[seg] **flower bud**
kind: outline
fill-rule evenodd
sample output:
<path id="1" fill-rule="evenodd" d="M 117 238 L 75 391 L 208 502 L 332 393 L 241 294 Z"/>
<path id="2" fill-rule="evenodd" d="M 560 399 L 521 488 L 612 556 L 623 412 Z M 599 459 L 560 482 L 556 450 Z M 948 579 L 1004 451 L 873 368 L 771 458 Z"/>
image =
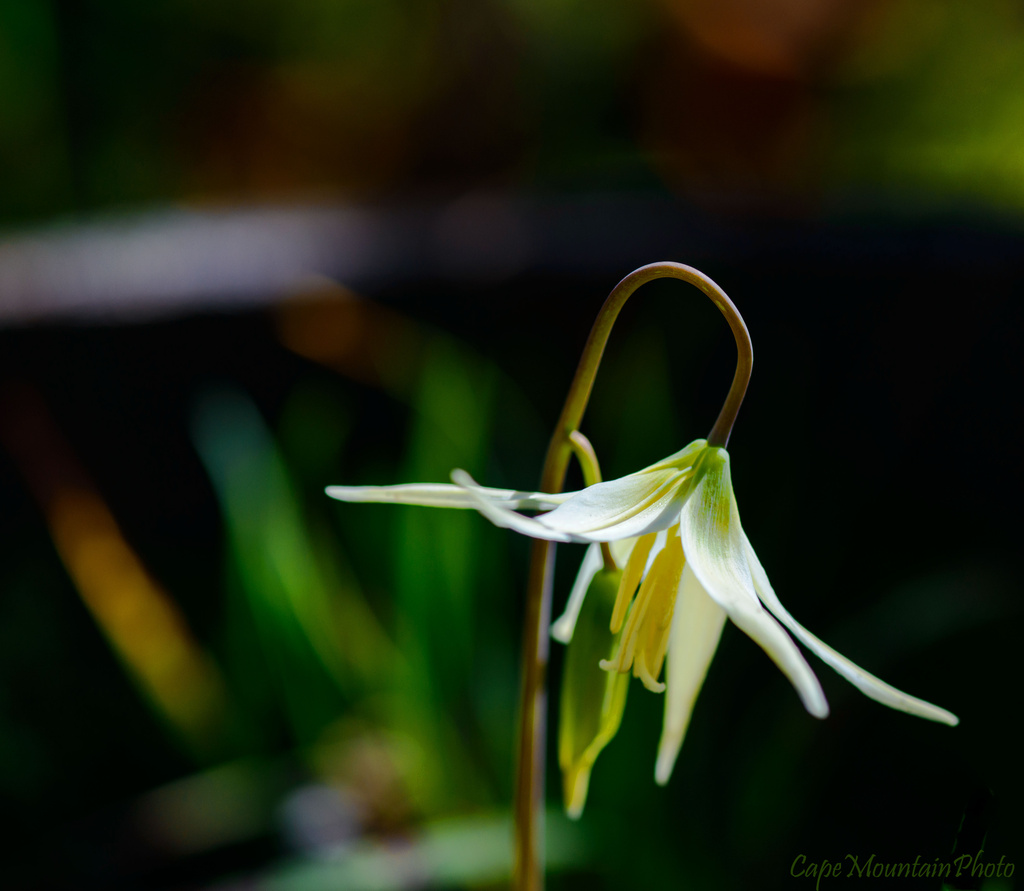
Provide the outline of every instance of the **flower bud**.
<path id="1" fill-rule="evenodd" d="M 559 761 L 563 776 L 565 808 L 570 817 L 577 818 L 583 813 L 591 771 L 599 753 L 617 733 L 624 711 L 630 675 L 602 670 L 600 661 L 611 659 L 618 647 L 620 634 L 610 632 L 610 619 L 622 575 L 621 571 L 598 570 L 590 583 L 566 653 L 560 702 Z"/>

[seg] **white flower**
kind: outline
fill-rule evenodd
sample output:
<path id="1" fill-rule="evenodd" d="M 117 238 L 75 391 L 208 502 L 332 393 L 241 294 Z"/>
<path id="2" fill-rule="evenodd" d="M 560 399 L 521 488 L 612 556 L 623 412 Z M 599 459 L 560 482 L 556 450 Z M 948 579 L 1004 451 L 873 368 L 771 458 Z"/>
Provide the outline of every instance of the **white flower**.
<path id="1" fill-rule="evenodd" d="M 618 650 L 601 666 L 610 671 L 634 673 L 649 689 L 666 693 L 664 725 L 655 768 L 655 779 L 664 785 L 670 776 L 698 695 L 727 617 L 760 646 L 790 680 L 808 711 L 817 718 L 827 717 L 828 706 L 818 680 L 788 632 L 868 696 L 892 708 L 951 725 L 959 723 L 952 713 L 895 689 L 845 658 L 799 624 L 781 604 L 742 528 L 730 477 L 730 459 L 726 450 L 698 439 L 676 454 L 631 475 L 559 495 L 479 487 L 463 470 L 451 474 L 455 485 L 412 485 L 389 487 L 328 487 L 328 495 L 346 501 L 383 501 L 444 507 L 476 508 L 495 524 L 533 537 L 561 542 L 617 542 L 616 557 L 625 563 L 611 618 L 611 631 L 620 632 Z M 601 565 L 597 544 L 591 544 L 564 614 L 551 628 L 555 638 L 568 642 L 590 581 Z M 531 518 L 519 510 L 547 511 Z"/>

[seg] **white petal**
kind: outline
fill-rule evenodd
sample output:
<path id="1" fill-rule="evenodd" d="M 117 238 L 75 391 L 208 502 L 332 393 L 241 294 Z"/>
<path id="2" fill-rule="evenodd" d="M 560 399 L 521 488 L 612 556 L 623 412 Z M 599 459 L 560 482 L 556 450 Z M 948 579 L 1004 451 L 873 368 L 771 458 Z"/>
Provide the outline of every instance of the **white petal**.
<path id="1" fill-rule="evenodd" d="M 478 511 L 495 525 L 502 528 L 509 528 L 531 537 L 560 542 L 569 542 L 574 540 L 571 536 L 547 528 L 536 519 L 527 517 L 512 510 L 507 506 L 507 501 L 489 498 L 487 489 L 478 485 L 464 470 L 454 469 L 451 476 L 454 483 L 465 492 L 471 503 Z"/>
<path id="2" fill-rule="evenodd" d="M 647 575 L 651 568 L 655 559 L 658 555 L 666 546 L 668 539 L 668 530 L 660 530 L 656 535 L 654 541 L 648 554 L 646 562 L 641 575 L 641 579 Z"/>
<path id="3" fill-rule="evenodd" d="M 867 696 L 887 706 L 921 717 L 955 726 L 960 720 L 949 711 L 900 691 L 861 668 L 826 644 L 796 621 L 783 606 L 769 583 L 767 576 L 747 538 L 743 535 L 746 554 L 756 592 L 771 612 L 811 650 Z"/>
<path id="4" fill-rule="evenodd" d="M 581 566 L 569 596 L 565 611 L 562 616 L 551 625 L 550 633 L 553 638 L 567 645 L 570 641 L 587 591 L 594 576 L 604 563 L 599 544 L 591 544 L 586 550 Z"/>
<path id="5" fill-rule="evenodd" d="M 393 503 L 436 507 L 476 509 L 476 503 L 461 486 L 448 484 L 405 484 L 390 486 L 328 486 L 325 491 L 328 496 L 345 502 L 370 502 Z M 481 496 L 499 501 L 509 508 L 532 510 L 549 510 L 572 497 L 573 492 L 554 495 L 513 490 L 477 487 Z"/>
<path id="6" fill-rule="evenodd" d="M 695 464 L 701 453 L 707 446 L 707 440 L 699 439 L 692 442 L 682 449 L 664 459 L 653 464 L 641 471 L 654 470 L 670 467 L 678 469 L 688 469 Z"/>
<path id="7" fill-rule="evenodd" d="M 661 785 L 667 784 L 685 735 L 695 702 L 718 644 L 727 614 L 703 589 L 690 567 L 686 565 L 683 570 L 682 579 L 673 617 L 666 666 L 666 692 L 664 725 L 659 745 L 655 771 L 656 782 Z"/>
<path id="8" fill-rule="evenodd" d="M 684 551 L 688 564 L 704 589 L 728 614 L 731 620 L 758 644 L 792 682 L 807 711 L 822 719 L 828 715 L 828 706 L 818 680 L 793 641 L 761 604 L 755 592 L 747 562 L 742 531 L 729 476 L 729 458 L 724 449 L 708 449 L 704 454 L 694 491 L 682 510 L 680 525 Z"/>
<path id="9" fill-rule="evenodd" d="M 570 535 L 577 539 L 591 541 L 610 541 L 622 538 L 636 537 L 674 525 L 682 505 L 689 493 L 691 473 L 673 468 L 642 472 L 588 487 L 538 519 L 547 528 Z"/>

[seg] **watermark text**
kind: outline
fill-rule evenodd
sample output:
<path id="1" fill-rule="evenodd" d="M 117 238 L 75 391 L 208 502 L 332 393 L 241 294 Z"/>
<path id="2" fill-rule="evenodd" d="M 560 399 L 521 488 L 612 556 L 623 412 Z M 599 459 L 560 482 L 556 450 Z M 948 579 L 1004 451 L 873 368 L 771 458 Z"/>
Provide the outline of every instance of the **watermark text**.
<path id="1" fill-rule="evenodd" d="M 790 876 L 804 878 L 813 883 L 815 891 L 820 891 L 823 880 L 835 878 L 945 878 L 967 876 L 974 878 L 1012 877 L 1015 871 L 1015 864 L 1000 856 L 998 861 L 986 857 L 983 848 L 972 854 L 966 853 L 949 859 L 916 857 L 912 860 L 889 861 L 880 859 L 874 854 L 865 855 L 847 853 L 840 860 L 813 859 L 801 853 L 795 856 L 790 867 Z"/>

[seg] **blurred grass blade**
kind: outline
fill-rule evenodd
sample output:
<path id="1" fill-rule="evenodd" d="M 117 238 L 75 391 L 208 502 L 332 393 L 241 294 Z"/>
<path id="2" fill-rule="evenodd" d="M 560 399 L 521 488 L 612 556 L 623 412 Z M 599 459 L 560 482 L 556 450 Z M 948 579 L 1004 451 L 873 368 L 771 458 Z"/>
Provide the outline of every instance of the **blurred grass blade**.
<path id="1" fill-rule="evenodd" d="M 3 439 L 25 475 L 45 515 L 56 548 L 75 587 L 111 647 L 154 710 L 196 756 L 212 758 L 223 738 L 228 697 L 217 666 L 193 635 L 187 621 L 172 597 L 153 579 L 125 537 L 111 511 L 56 426 L 40 396 L 29 388 L 7 387 L 2 395 Z"/>
<path id="2" fill-rule="evenodd" d="M 373 678 L 379 683 L 381 667 L 393 649 L 356 591 L 338 583 L 338 572 L 332 570 L 323 549 L 316 546 L 309 533 L 292 484 L 270 434 L 253 404 L 243 393 L 226 391 L 208 393 L 199 403 L 194 418 L 194 440 L 219 497 L 231 544 L 231 558 L 251 613 L 252 621 L 296 734 L 302 741 L 310 741 L 338 715 L 343 697 L 358 695 Z M 345 640 L 361 640 L 362 646 L 350 649 L 342 645 Z M 357 660 L 369 654 L 370 665 Z"/>
<path id="3" fill-rule="evenodd" d="M 488 582 L 481 573 L 484 524 L 474 512 L 454 511 L 435 512 L 414 508 L 401 508 L 390 558 L 395 574 L 394 588 L 399 608 L 399 644 L 409 661 L 396 704 L 395 719 L 398 725 L 430 750 L 432 771 L 422 773 L 420 792 L 437 806 L 466 794 L 479 798 L 472 759 L 463 746 L 467 734 L 479 731 L 477 725 L 465 726 L 473 717 L 474 624 L 480 601 L 488 596 Z M 422 372 L 411 402 L 416 418 L 401 479 L 421 480 L 446 479 L 453 467 L 480 468 L 485 466 L 494 381 L 493 369 L 448 338 L 436 335 L 426 345 Z"/>

